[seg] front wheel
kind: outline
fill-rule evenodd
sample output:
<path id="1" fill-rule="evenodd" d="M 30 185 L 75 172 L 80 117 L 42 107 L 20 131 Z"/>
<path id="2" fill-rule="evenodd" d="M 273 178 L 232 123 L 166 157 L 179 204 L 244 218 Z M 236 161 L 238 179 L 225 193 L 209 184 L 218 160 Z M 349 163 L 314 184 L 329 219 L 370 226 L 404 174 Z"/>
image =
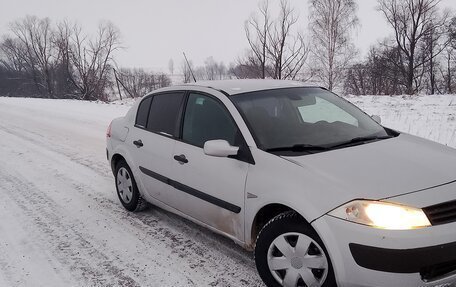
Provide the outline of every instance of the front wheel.
<path id="1" fill-rule="evenodd" d="M 132 172 L 130 168 L 127 163 L 123 159 L 117 163 L 115 172 L 115 176 L 116 188 L 119 199 L 121 203 L 127 210 L 132 211 L 140 211 L 144 209 L 147 205 L 147 204 L 140 194 L 137 186 Z"/>
<path id="2" fill-rule="evenodd" d="M 255 262 L 260 276 L 267 286 L 272 287 L 314 287 L 318 286 L 327 287 L 331 287 L 336 286 L 333 269 L 328 255 L 321 240 L 313 229 L 295 212 L 286 212 L 277 216 L 267 223 L 259 233 L 255 249 Z"/>

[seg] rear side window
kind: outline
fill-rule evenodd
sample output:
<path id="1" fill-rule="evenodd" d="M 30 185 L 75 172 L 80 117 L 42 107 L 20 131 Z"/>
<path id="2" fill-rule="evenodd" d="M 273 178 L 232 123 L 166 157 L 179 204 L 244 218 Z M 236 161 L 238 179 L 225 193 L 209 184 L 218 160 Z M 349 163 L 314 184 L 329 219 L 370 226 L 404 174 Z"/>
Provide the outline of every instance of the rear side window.
<path id="1" fill-rule="evenodd" d="M 180 92 L 178 93 L 171 93 L 156 95 L 153 98 L 149 114 L 147 125 L 147 130 L 158 133 L 164 134 L 169 136 L 178 137 L 178 121 L 181 104 L 183 99 L 184 93 Z"/>
<path id="2" fill-rule="evenodd" d="M 153 97 L 149 97 L 145 99 L 140 103 L 140 104 L 137 111 L 136 122 L 136 124 L 135 125 L 142 128 L 145 128 L 147 123 L 148 116 L 150 105 L 152 98 Z"/>

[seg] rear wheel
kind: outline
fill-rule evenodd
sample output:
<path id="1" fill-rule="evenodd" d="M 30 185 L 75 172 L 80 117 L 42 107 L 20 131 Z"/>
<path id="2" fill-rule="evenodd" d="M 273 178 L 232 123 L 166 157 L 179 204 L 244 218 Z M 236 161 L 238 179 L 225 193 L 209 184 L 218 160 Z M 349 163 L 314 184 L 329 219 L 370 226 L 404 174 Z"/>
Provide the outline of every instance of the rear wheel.
<path id="1" fill-rule="evenodd" d="M 313 229 L 295 212 L 287 212 L 279 215 L 274 218 L 265 225 L 258 236 L 255 251 L 255 259 L 257 268 L 260 276 L 268 287 L 314 287 L 318 286 L 329 287 L 336 286 L 334 274 L 328 254 L 321 240 Z"/>
<path id="2" fill-rule="evenodd" d="M 137 187 L 136 182 L 130 168 L 127 163 L 123 159 L 116 164 L 115 178 L 117 193 L 120 201 L 125 208 L 130 211 L 139 211 L 144 209 L 147 204 L 141 196 Z"/>

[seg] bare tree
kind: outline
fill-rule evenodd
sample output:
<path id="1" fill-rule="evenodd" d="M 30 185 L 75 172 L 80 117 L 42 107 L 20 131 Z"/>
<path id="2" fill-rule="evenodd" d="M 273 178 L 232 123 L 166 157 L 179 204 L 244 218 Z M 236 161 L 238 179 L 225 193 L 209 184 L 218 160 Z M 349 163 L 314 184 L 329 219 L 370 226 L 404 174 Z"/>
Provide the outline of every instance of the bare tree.
<path id="1" fill-rule="evenodd" d="M 223 62 L 218 62 L 216 66 L 216 73 L 219 80 L 220 78 L 220 80 L 229 78 L 228 71 L 228 70 L 226 66 Z"/>
<path id="2" fill-rule="evenodd" d="M 107 100 L 106 89 L 110 82 L 110 68 L 113 62 L 113 53 L 120 48 L 120 39 L 119 32 L 113 24 L 106 22 L 99 25 L 97 36 L 95 40 L 90 40 L 87 36 L 83 34 L 81 27 L 76 24 L 72 27 L 73 32 L 70 41 L 70 57 L 74 70 L 73 75 L 71 79 L 78 91 L 80 99 L 89 100 Z"/>
<path id="3" fill-rule="evenodd" d="M 168 64 L 168 69 L 171 75 L 174 75 L 174 62 L 172 58 L 170 58 Z"/>
<path id="4" fill-rule="evenodd" d="M 33 16 L 27 16 L 26 18 L 14 22 L 10 24 L 10 31 L 15 36 L 15 40 L 7 41 L 3 50 L 13 56 L 13 62 L 21 66 L 21 68 L 26 70 L 33 76 L 33 81 L 39 93 L 45 94 L 50 98 L 54 98 L 54 92 L 52 74 L 53 66 L 55 62 L 53 40 L 54 34 L 49 18 L 39 19 Z"/>
<path id="5" fill-rule="evenodd" d="M 255 55 L 250 51 L 243 57 L 239 57 L 229 68 L 228 74 L 235 78 L 242 79 L 257 79 L 262 78 L 262 69 L 261 65 Z M 272 69 L 268 66 L 266 66 L 266 74 L 273 74 Z"/>
<path id="6" fill-rule="evenodd" d="M 185 61 L 182 62 L 182 69 L 184 80 L 184 82 L 189 82 L 193 81 L 192 71 L 196 80 L 220 80 L 224 79 L 229 78 L 228 71 L 224 63 L 222 62 L 218 62 L 211 56 L 205 60 L 204 65 L 200 66 L 195 66 L 189 61 L 190 69 Z"/>
<path id="7" fill-rule="evenodd" d="M 312 36 L 312 58 L 316 77 L 330 90 L 332 90 L 343 82 L 346 69 L 355 57 L 356 52 L 351 40 L 351 33 L 358 24 L 358 19 L 356 15 L 357 7 L 355 0 L 310 0 L 310 22 L 309 24 Z"/>
<path id="8" fill-rule="evenodd" d="M 456 17 L 453 17 L 450 22 L 447 33 L 448 33 L 449 45 L 447 46 L 443 55 L 444 56 L 443 67 L 440 67 L 440 73 L 443 83 L 443 92 L 451 94 L 456 90 L 456 76 L 455 78 L 456 70 Z"/>
<path id="9" fill-rule="evenodd" d="M 191 68 L 194 74 L 196 81 L 207 80 L 208 80 L 208 78 L 207 71 L 205 66 L 196 66 Z M 192 82 L 193 80 L 193 75 L 192 77 Z"/>
<path id="10" fill-rule="evenodd" d="M 437 32 L 436 28 L 431 22 L 431 27 L 429 31 L 428 35 L 425 35 L 422 46 L 421 53 L 421 58 L 429 57 L 429 60 L 425 68 L 426 71 L 428 75 L 429 84 L 428 82 L 429 89 L 430 94 L 435 94 L 436 88 L 436 71 L 438 67 L 438 61 L 436 64 L 436 58 L 435 54 L 439 48 L 439 39 L 441 34 Z"/>
<path id="11" fill-rule="evenodd" d="M 0 62 L 4 65 L 4 67 L 11 70 L 20 71 L 25 71 L 31 68 L 28 63 L 29 62 L 26 49 L 24 45 L 16 38 L 9 37 L 5 37 L 3 41 L 1 42 L 0 46 L 0 50 L 2 53 L 3 58 L 0 58 Z"/>
<path id="12" fill-rule="evenodd" d="M 394 31 L 394 35 L 395 43 L 400 50 L 404 55 L 405 61 L 401 65 L 401 70 L 406 81 L 407 94 L 412 94 L 420 90 L 421 82 L 425 69 L 424 65 L 431 64 L 431 78 L 434 77 L 434 58 L 443 51 L 447 44 L 436 46 L 437 41 L 447 23 L 448 17 L 448 13 L 439 16 L 438 6 L 441 0 L 379 0 L 379 9 L 383 14 Z M 419 55 L 420 49 L 427 51 Z M 435 83 L 431 85 L 435 88 Z"/>
<path id="13" fill-rule="evenodd" d="M 274 71 L 273 78 L 278 79 L 295 79 L 298 74 L 301 70 L 307 59 L 309 51 L 302 34 L 298 32 L 296 36 L 292 34 L 292 28 L 297 23 L 298 19 L 294 9 L 291 7 L 288 0 L 281 0 L 279 17 L 267 31 L 269 45 L 266 45 L 267 53 Z"/>
<path id="14" fill-rule="evenodd" d="M 10 83 L 21 83 L 20 86 L 13 84 L 16 91 L 24 92 L 28 95 L 41 96 L 52 98 L 76 98 L 88 100 L 94 100 L 98 99 L 107 100 L 107 88 L 111 85 L 110 67 L 113 62 L 112 53 L 119 48 L 119 32 L 112 24 L 104 23 L 99 26 L 97 37 L 92 40 L 83 34 L 82 29 L 76 24 L 71 24 L 65 21 L 53 26 L 48 18 L 40 19 L 36 17 L 28 16 L 10 24 L 10 35 L 0 43 L 0 61 L 7 76 L 11 78 Z M 35 87 L 32 93 L 31 86 Z"/>
<path id="15" fill-rule="evenodd" d="M 191 69 L 193 69 L 193 63 L 190 61 L 187 63 L 184 59 L 181 63 L 181 71 L 183 78 L 184 79 L 182 79 L 184 83 L 189 83 L 192 81 L 193 81 L 192 73 Z"/>
<path id="16" fill-rule="evenodd" d="M 221 80 L 227 77 L 227 70 L 225 65 L 221 62 L 219 63 L 214 60 L 213 57 L 208 57 L 205 61 L 205 65 L 200 74 L 198 78 L 200 79 L 209 80 Z"/>
<path id="17" fill-rule="evenodd" d="M 118 78 L 124 91 L 132 97 L 134 98 L 143 96 L 147 93 L 156 89 L 169 86 L 171 82 L 170 78 L 163 73 L 157 74 L 151 72 L 147 72 L 142 69 L 132 69 L 122 68 L 117 73 L 119 78 Z"/>
<path id="18" fill-rule="evenodd" d="M 269 10 L 269 0 L 263 0 L 259 5 L 259 11 L 260 17 L 256 14 L 252 15 L 245 23 L 245 31 L 246 37 L 250 47 L 252 54 L 248 56 L 253 58 L 258 65 L 260 69 L 260 76 L 262 79 L 266 78 L 266 74 L 267 70 L 266 66 L 267 64 L 267 50 L 269 29 L 271 28 L 272 24 L 270 19 Z"/>
<path id="19" fill-rule="evenodd" d="M 449 43 L 451 47 L 456 48 L 456 16 L 453 16 L 449 24 L 448 29 L 448 37 L 450 41 L 450 43 Z"/>
<path id="20" fill-rule="evenodd" d="M 432 22 L 429 29 L 429 33 L 423 36 L 423 40 L 420 44 L 419 47 L 417 60 L 418 64 L 423 63 L 423 69 L 427 93 L 432 94 L 441 93 L 442 83 L 443 79 L 438 77 L 438 71 L 441 70 L 441 66 L 445 60 L 444 50 L 449 51 L 447 48 L 450 42 L 450 38 L 448 32 L 448 25 L 440 26 L 435 26 Z"/>
<path id="21" fill-rule="evenodd" d="M 216 80 L 217 78 L 217 65 L 218 65 L 213 58 L 214 57 L 208 57 L 205 61 L 205 65 L 203 69 L 201 74 L 202 74 L 199 78 L 210 80 Z"/>
<path id="22" fill-rule="evenodd" d="M 71 39 L 73 32 L 71 28 L 71 24 L 66 21 L 57 24 L 57 28 L 56 30 L 53 44 L 54 44 L 56 50 L 56 54 L 57 62 L 55 66 L 54 70 L 56 81 L 56 92 L 59 96 L 57 97 L 70 98 L 74 97 L 76 88 L 72 81 L 73 75 L 73 68 L 70 55 L 71 51 L 70 39 Z"/>
<path id="23" fill-rule="evenodd" d="M 403 94 L 405 85 L 400 72 L 395 63 L 400 61 L 400 51 L 396 48 L 387 48 L 384 44 L 380 44 L 376 47 L 373 47 L 369 52 L 366 60 L 362 63 L 358 63 L 353 65 L 348 69 L 344 84 L 344 91 L 347 94 L 362 95 L 370 94 L 371 95 L 392 95 Z"/>
<path id="24" fill-rule="evenodd" d="M 14 90 L 18 93 L 23 93 L 23 96 L 36 96 L 54 98 L 71 97 L 72 90 L 72 86 L 68 84 L 68 75 L 66 66 L 68 63 L 65 51 L 67 48 L 63 46 L 67 41 L 63 35 L 63 31 L 57 30 L 51 26 L 49 18 L 41 19 L 29 16 L 23 19 L 18 20 L 10 24 L 11 35 L 5 38 L 0 45 L 0 51 L 3 56 L 1 60 L 11 77 L 9 81 L 21 84 Z"/>
<path id="25" fill-rule="evenodd" d="M 443 87 L 442 92 L 452 94 L 456 89 L 455 75 L 456 71 L 456 51 L 452 46 L 448 46 L 443 55 L 444 59 L 443 64 L 444 65 L 439 67 L 439 73 L 443 82 Z"/>
<path id="26" fill-rule="evenodd" d="M 290 5 L 289 0 L 281 0 L 279 14 L 276 19 L 271 19 L 269 12 L 269 1 L 265 0 L 259 4 L 259 14 L 252 15 L 245 23 L 245 31 L 250 50 L 243 59 L 238 59 L 237 67 L 242 69 L 236 69 L 237 74 L 241 72 L 246 76 L 257 78 L 262 78 L 271 77 L 277 79 L 295 79 L 306 62 L 309 51 L 302 34 L 293 32 L 298 20 L 298 17 L 295 11 Z"/>
<path id="27" fill-rule="evenodd" d="M 260 63 L 258 59 L 252 51 L 246 51 L 246 54 L 242 57 L 238 57 L 235 61 L 234 66 L 230 68 L 230 73 L 237 78 L 244 79 L 259 79 L 263 78 L 263 67 L 261 63 Z M 265 71 L 265 75 L 273 75 L 273 69 L 267 65 L 264 67 Z"/>
<path id="28" fill-rule="evenodd" d="M 37 96 L 37 85 L 33 80 L 33 76 L 27 68 L 26 64 L 21 56 L 21 54 L 24 50 L 17 39 L 9 38 L 5 38 L 0 44 L 0 95 L 7 96 L 15 96 L 32 97 Z"/>

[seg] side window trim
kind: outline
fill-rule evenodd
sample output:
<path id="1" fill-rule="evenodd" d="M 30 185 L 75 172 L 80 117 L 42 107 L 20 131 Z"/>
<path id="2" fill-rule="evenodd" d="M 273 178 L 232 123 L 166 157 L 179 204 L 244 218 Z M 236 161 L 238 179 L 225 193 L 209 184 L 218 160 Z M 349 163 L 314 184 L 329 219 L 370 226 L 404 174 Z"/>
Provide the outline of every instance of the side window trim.
<path id="1" fill-rule="evenodd" d="M 189 96 L 193 91 L 189 90 L 186 90 L 184 96 L 179 113 L 179 117 L 177 123 L 179 125 L 178 128 L 178 137 L 175 139 L 181 142 L 185 142 L 182 140 L 183 136 L 183 129 L 185 116 L 185 112 L 187 107 Z"/>

